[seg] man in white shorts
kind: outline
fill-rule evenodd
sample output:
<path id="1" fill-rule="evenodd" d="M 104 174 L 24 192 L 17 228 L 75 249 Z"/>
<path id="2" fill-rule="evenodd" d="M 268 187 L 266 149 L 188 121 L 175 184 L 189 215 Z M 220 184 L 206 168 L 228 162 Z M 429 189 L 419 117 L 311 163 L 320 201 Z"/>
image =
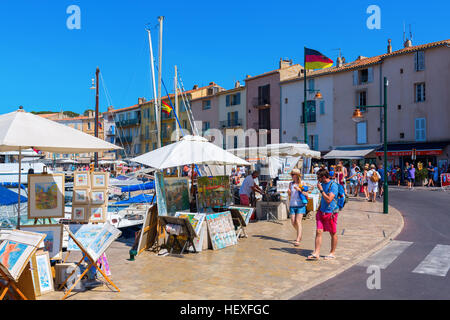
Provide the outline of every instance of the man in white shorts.
<path id="1" fill-rule="evenodd" d="M 378 191 L 378 182 L 381 178 L 379 174 L 376 170 L 376 166 L 373 164 L 371 164 L 370 169 L 367 174 L 368 186 L 369 198 L 369 202 L 375 202 L 376 200 L 376 194 Z"/>

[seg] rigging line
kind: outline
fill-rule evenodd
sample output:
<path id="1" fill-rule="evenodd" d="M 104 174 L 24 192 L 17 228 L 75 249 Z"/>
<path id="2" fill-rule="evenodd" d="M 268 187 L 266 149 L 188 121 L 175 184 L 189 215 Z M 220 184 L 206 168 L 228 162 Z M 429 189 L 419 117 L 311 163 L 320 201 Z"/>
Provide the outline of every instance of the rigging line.
<path id="1" fill-rule="evenodd" d="M 191 126 L 194 134 L 197 135 L 199 135 L 197 126 L 196 125 L 195 120 L 193 116 L 191 107 L 188 99 L 185 93 L 185 89 L 182 80 L 180 75 L 180 77 L 179 86 L 182 93 L 182 96 L 185 101 L 184 100 L 188 113 L 188 114 L 190 117 Z M 181 84 L 181 88 L 180 86 Z"/>
<path id="2" fill-rule="evenodd" d="M 107 100 L 108 106 L 112 106 L 112 100 L 106 85 L 106 83 L 103 78 L 102 73 L 101 71 L 100 74 L 100 81 L 101 79 L 103 89 Z"/>

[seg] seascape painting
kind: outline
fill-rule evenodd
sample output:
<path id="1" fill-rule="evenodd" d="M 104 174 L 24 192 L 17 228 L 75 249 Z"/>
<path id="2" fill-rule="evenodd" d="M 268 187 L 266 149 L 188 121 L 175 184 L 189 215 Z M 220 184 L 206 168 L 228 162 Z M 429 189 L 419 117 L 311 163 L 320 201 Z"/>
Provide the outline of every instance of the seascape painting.
<path id="1" fill-rule="evenodd" d="M 62 244 L 62 225 L 40 225 L 22 226 L 21 228 L 25 231 L 33 232 L 38 233 L 45 234 L 46 236 L 43 241 L 44 246 L 44 250 L 49 253 L 50 259 L 54 259 L 56 260 L 61 258 Z"/>
<path id="2" fill-rule="evenodd" d="M 39 254 L 41 255 L 36 255 L 36 264 L 38 276 L 39 285 L 41 294 L 47 293 L 48 292 L 53 291 L 53 282 L 52 273 L 50 265 L 49 258 L 48 254 Z"/>
<path id="3" fill-rule="evenodd" d="M 64 174 L 28 174 L 28 187 L 29 191 L 28 204 L 28 219 L 39 218 L 60 218 L 64 217 Z"/>
<path id="4" fill-rule="evenodd" d="M 86 248 L 94 238 L 100 233 L 104 226 L 99 224 L 94 225 L 82 224 L 71 224 L 69 227 L 70 232 L 74 235 L 77 240 Z M 75 243 L 70 236 L 67 247 L 67 251 L 80 251 L 79 247 Z"/>

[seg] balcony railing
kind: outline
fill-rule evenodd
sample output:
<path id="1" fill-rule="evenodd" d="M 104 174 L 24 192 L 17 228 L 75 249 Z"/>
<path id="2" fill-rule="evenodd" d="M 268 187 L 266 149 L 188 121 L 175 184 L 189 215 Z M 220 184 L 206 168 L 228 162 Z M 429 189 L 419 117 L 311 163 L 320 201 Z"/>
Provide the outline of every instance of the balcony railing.
<path id="1" fill-rule="evenodd" d="M 231 120 L 220 121 L 219 123 L 221 128 L 227 128 L 234 127 L 238 127 L 243 125 L 243 123 L 242 119 L 229 119 Z"/>
<path id="2" fill-rule="evenodd" d="M 140 118 L 131 118 L 133 119 L 122 120 L 116 121 L 116 125 L 119 126 L 127 126 L 140 124 Z"/>
<path id="3" fill-rule="evenodd" d="M 258 130 L 265 129 L 269 130 L 271 129 L 270 126 L 270 122 L 266 122 L 268 121 L 264 122 L 254 122 L 253 124 L 253 128 L 258 129 Z"/>
<path id="4" fill-rule="evenodd" d="M 271 106 L 270 99 L 270 97 L 254 97 L 252 101 L 252 104 L 254 108 L 269 107 Z"/>

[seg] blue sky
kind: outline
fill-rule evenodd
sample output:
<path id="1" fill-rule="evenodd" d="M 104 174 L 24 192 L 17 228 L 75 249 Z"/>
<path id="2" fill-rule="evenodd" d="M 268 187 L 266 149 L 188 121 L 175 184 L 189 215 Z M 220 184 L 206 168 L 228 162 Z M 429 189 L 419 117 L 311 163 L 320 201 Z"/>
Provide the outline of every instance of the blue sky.
<path id="1" fill-rule="evenodd" d="M 392 38 L 393 50 L 401 49 L 404 23 L 411 24 L 414 37 L 413 44 L 421 44 L 450 38 L 448 23 L 449 1 L 443 1 L 402 1 L 263 1 L 115 1 L 15 0 L 1 0 L 0 5 L 0 22 L 2 46 L 0 53 L 0 113 L 15 111 L 20 104 L 28 111 L 53 110 L 70 110 L 80 113 L 95 105 L 95 92 L 89 89 L 97 66 L 99 66 L 114 108 L 121 108 L 136 104 L 138 97 L 152 98 L 148 43 L 145 24 L 157 25 L 157 15 L 165 16 L 163 31 L 163 78 L 169 91 L 173 90 L 174 65 L 177 65 L 187 91 L 195 84 L 207 85 L 211 80 L 228 89 L 233 87 L 235 81 L 244 79 L 246 74 L 255 75 L 277 68 L 280 57 L 292 59 L 294 63 L 303 63 L 303 46 L 313 48 L 335 60 L 340 49 L 347 62 L 354 60 L 358 55 L 373 56 L 386 52 L 387 38 Z M 74 4 L 81 8 L 81 30 L 70 30 L 66 27 L 67 7 Z M 381 8 L 381 30 L 370 30 L 366 27 L 367 7 L 373 4 Z M 105 111 L 109 103 L 101 87 L 100 98 L 100 110 Z M 158 30 L 153 31 L 154 52 L 157 52 Z"/>

